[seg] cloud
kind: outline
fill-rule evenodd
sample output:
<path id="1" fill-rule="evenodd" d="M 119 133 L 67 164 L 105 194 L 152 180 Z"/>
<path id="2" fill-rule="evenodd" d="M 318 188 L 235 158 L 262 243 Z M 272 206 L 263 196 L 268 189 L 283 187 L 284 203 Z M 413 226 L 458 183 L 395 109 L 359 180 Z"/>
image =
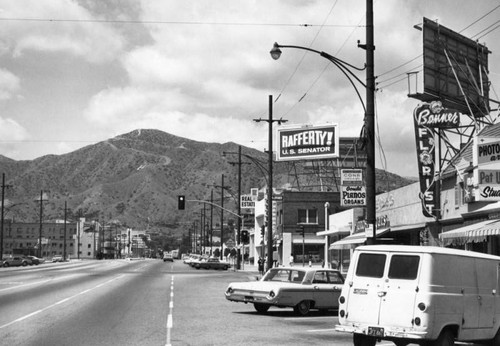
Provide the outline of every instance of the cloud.
<path id="1" fill-rule="evenodd" d="M 4 100 L 9 99 L 13 96 L 14 93 L 20 89 L 20 82 L 19 78 L 12 73 L 4 69 L 0 69 L 0 100 Z"/>
<path id="2" fill-rule="evenodd" d="M 125 41 L 123 37 L 107 23 L 85 22 L 94 19 L 88 11 L 73 1 L 57 0 L 45 1 L 47 2 L 31 1 L 28 7 L 25 1 L 4 1 L 0 2 L 3 17 L 12 19 L 3 23 L 2 47 L 8 47 L 14 56 L 18 57 L 30 51 L 57 53 L 65 53 L 80 57 L 92 63 L 100 63 L 114 60 L 124 47 Z M 54 20 L 52 21 L 36 21 L 38 20 Z M 34 19 L 29 21 L 24 19 Z"/>
<path id="3" fill-rule="evenodd" d="M 0 117 L 0 151 L 4 156 L 11 157 L 16 157 L 19 153 L 21 149 L 19 144 L 26 140 L 29 136 L 28 132 L 18 123 L 12 119 L 8 118 L 4 119 L 5 118 Z"/>

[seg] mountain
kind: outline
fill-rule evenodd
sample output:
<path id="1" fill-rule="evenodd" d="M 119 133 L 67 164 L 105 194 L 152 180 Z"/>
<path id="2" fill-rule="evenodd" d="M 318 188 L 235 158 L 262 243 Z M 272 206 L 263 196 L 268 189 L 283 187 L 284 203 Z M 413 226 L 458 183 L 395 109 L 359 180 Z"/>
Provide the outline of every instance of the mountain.
<path id="1" fill-rule="evenodd" d="M 79 215 L 91 220 L 98 219 L 102 222 L 117 220 L 123 225 L 135 228 L 171 226 L 193 219 L 193 213 L 199 210 L 203 205 L 189 200 L 209 200 L 212 189 L 215 201 L 219 200 L 223 173 L 225 187 L 230 187 L 229 194 L 237 195 L 238 177 L 238 143 L 206 143 L 175 136 L 158 130 L 142 130 L 133 131 L 63 155 L 48 155 L 32 160 L 16 161 L 0 155 L 0 172 L 5 173 L 8 187 L 4 193 L 7 200 L 5 217 L 27 222 L 36 222 L 39 218 L 39 199 L 43 196 L 43 220 L 64 218 L 64 205 L 67 204 L 70 218 Z M 266 185 L 267 154 L 251 148 L 242 147 L 242 193 L 249 193 L 251 188 L 260 188 Z M 274 186 L 318 186 L 319 177 L 309 174 L 300 174 L 307 170 L 304 165 L 279 162 L 273 166 Z M 387 172 L 377 170 L 377 186 L 393 189 L 409 184 L 409 180 Z M 185 195 L 189 205 L 185 211 L 177 211 L 177 195 Z M 227 202 L 230 208 L 235 202 Z"/>

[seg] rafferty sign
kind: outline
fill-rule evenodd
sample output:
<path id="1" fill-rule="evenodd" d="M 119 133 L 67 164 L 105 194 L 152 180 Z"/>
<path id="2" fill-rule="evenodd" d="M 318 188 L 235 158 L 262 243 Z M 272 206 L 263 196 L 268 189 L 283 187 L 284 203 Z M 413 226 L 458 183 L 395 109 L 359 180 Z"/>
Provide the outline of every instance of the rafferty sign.
<path id="1" fill-rule="evenodd" d="M 288 127 L 281 127 L 277 129 L 277 161 L 298 160 L 307 160 L 331 158 L 335 158 L 339 156 L 339 141 L 338 128 L 336 124 L 330 124 L 321 126 L 313 125 L 296 125 Z"/>

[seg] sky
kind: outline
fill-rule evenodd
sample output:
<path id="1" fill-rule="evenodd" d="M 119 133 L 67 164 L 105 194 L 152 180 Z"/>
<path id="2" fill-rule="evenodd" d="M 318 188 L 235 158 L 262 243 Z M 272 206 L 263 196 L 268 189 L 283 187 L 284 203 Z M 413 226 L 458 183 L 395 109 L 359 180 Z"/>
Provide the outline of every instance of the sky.
<path id="1" fill-rule="evenodd" d="M 328 53 L 359 67 L 365 66 L 365 51 L 358 47 L 358 41 L 365 44 L 365 22 L 366 4 L 364 0 L 110 0 L 0 0 L 0 154 L 15 160 L 29 160 L 50 154 L 61 155 L 137 129 L 156 129 L 193 140 L 218 143 L 233 142 L 260 150 L 267 150 L 268 124 L 254 122 L 255 118 L 268 118 L 270 94 L 273 98 L 273 117 L 288 120 L 287 124 L 338 124 L 340 137 L 359 136 L 363 123 L 364 111 L 353 87 L 341 72 L 320 55 L 297 49 L 284 49 L 280 60 L 273 60 L 269 53 L 274 43 L 307 47 Z M 426 17 L 489 47 L 489 69 L 492 86 L 490 97 L 497 100 L 500 89 L 500 8 L 497 0 L 374 0 L 376 100 L 376 166 L 400 176 L 418 176 L 412 113 L 420 101 L 408 97 L 407 72 L 422 71 L 422 33 L 414 28 Z M 362 85 L 356 84 L 364 98 L 366 93 Z M 364 71 L 355 73 L 362 80 L 366 79 Z"/>

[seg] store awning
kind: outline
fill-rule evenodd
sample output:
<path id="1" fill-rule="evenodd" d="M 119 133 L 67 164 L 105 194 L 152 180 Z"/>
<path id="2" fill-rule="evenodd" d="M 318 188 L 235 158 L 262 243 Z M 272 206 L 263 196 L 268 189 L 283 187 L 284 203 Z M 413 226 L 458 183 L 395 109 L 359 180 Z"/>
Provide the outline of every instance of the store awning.
<path id="1" fill-rule="evenodd" d="M 406 225 L 402 225 L 391 227 L 391 233 L 394 232 L 398 232 L 411 231 L 420 230 L 426 227 L 426 223 L 424 222 L 425 223 L 410 224 Z"/>
<path id="2" fill-rule="evenodd" d="M 331 244 L 328 250 L 333 250 L 350 249 L 358 245 L 363 244 L 366 240 L 366 236 L 365 232 L 359 232 L 344 238 Z M 387 233 L 391 228 L 385 228 L 383 229 L 378 229 L 376 232 L 376 236 L 378 237 L 383 234 Z"/>
<path id="3" fill-rule="evenodd" d="M 500 235 L 500 220 L 487 220 L 468 225 L 460 228 L 445 232 L 440 234 L 439 237 L 446 245 L 453 244 L 463 244 L 469 242 L 473 242 L 484 241 L 487 236 L 496 235 Z"/>

